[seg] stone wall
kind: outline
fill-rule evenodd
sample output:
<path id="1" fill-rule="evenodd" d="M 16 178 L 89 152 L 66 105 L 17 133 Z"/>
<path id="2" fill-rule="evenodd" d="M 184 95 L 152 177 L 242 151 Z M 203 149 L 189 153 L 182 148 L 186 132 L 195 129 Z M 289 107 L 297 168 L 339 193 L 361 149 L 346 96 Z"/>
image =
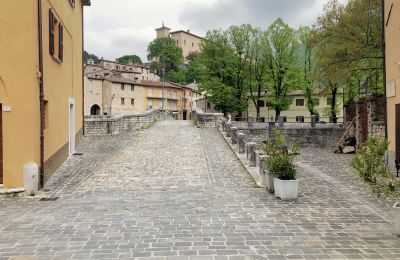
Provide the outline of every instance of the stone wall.
<path id="1" fill-rule="evenodd" d="M 85 129 L 85 135 L 88 136 L 118 135 L 124 131 L 132 131 L 140 129 L 149 125 L 158 120 L 171 120 L 173 119 L 172 115 L 153 110 L 151 110 L 142 114 L 132 115 L 105 116 L 86 116 L 84 125 Z"/>
<path id="2" fill-rule="evenodd" d="M 334 127 L 314 128 L 308 127 L 310 128 L 297 128 L 299 129 L 291 128 L 283 128 L 283 131 L 286 137 L 289 142 L 293 142 L 298 138 L 301 142 L 301 147 L 311 147 L 330 148 L 334 148 L 337 144 L 345 131 L 345 127 Z"/>
<path id="3" fill-rule="evenodd" d="M 205 113 L 200 109 L 199 108 L 196 112 L 195 116 L 197 123 L 196 123 L 198 127 L 203 128 L 214 128 L 218 127 L 219 124 L 221 124 L 223 118 L 223 114 L 221 113 Z"/>

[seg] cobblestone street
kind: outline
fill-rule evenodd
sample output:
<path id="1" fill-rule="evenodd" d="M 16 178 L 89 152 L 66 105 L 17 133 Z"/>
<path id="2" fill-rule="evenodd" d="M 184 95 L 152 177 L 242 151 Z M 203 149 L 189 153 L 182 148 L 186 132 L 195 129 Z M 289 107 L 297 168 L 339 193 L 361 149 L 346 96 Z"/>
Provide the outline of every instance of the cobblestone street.
<path id="1" fill-rule="evenodd" d="M 191 121 L 161 121 L 149 129 L 114 137 L 84 138 L 79 148 L 83 155 L 71 158 L 61 167 L 38 196 L 27 198 L 0 199 L 0 259 L 130 259 L 138 257 L 160 259 L 400 259 L 400 239 L 391 233 L 393 224 L 390 205 L 377 198 L 362 184 L 348 166 L 351 156 L 334 154 L 329 151 L 305 148 L 297 161 L 300 183 L 300 195 L 298 201 L 286 202 L 280 201 L 263 189 L 257 188 L 247 172 L 217 129 L 196 129 Z M 59 197 L 54 201 L 39 201 L 39 197 Z"/>

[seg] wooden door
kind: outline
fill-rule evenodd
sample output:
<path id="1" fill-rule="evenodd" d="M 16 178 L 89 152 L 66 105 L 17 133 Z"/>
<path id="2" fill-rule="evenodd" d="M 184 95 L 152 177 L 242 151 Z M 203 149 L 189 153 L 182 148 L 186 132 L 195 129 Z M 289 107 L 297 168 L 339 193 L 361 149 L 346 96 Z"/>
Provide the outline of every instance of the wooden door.
<path id="1" fill-rule="evenodd" d="M 3 184 L 3 139 L 2 122 L 2 104 L 0 104 L 0 184 Z"/>
<path id="2" fill-rule="evenodd" d="M 396 104 L 395 109 L 395 115 L 396 119 L 395 126 L 395 145 L 396 159 L 399 158 L 400 158 L 400 104 Z"/>

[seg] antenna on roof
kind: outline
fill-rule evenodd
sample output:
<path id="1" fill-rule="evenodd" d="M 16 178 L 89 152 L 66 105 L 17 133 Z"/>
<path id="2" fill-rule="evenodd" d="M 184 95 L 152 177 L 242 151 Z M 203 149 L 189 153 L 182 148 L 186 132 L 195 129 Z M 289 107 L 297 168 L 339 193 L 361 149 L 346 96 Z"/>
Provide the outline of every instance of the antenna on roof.
<path id="1" fill-rule="evenodd" d="M 164 20 L 162 20 L 162 27 L 164 27 Z"/>

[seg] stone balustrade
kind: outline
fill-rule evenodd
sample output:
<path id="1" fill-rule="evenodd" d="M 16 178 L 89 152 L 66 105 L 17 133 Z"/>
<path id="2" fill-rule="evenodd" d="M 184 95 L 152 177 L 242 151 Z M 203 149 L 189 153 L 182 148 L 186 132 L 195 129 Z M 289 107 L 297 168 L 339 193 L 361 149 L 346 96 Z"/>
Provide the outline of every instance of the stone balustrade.
<path id="1" fill-rule="evenodd" d="M 150 110 L 144 113 L 132 115 L 101 116 L 85 116 L 84 127 L 84 132 L 86 136 L 96 136 L 113 135 L 117 135 L 125 131 L 131 131 L 140 129 L 149 125 L 154 122 L 158 120 L 172 120 L 173 118 L 170 114 L 154 110 Z"/>
<path id="2" fill-rule="evenodd" d="M 203 128 L 215 128 L 223 124 L 223 113 L 204 113 L 201 109 L 197 109 L 195 115 L 195 116 L 197 123 L 196 123 L 198 127 Z"/>

